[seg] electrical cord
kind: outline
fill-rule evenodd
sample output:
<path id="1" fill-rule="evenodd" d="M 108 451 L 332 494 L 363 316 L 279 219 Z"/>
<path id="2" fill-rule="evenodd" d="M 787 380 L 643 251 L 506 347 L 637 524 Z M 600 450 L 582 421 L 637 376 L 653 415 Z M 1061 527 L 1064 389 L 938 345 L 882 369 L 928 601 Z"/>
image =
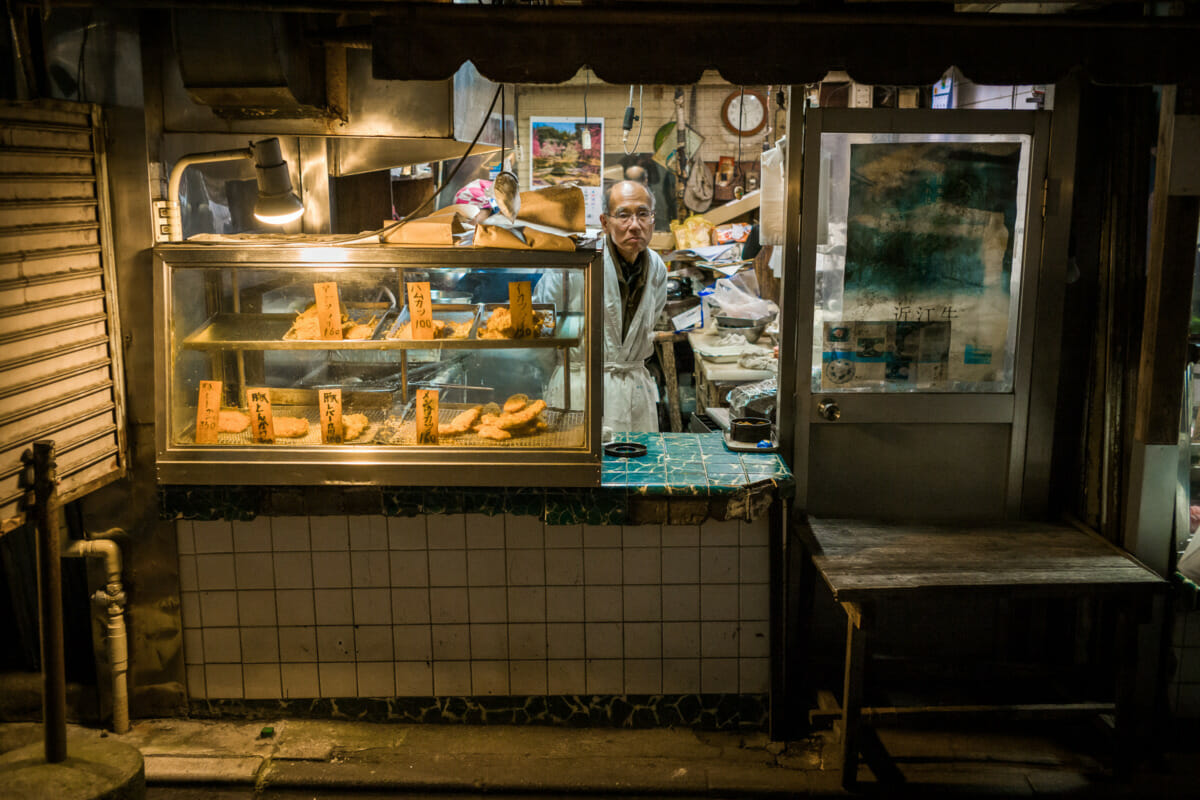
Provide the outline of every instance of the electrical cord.
<path id="1" fill-rule="evenodd" d="M 338 242 L 338 244 L 349 244 L 366 243 L 373 239 L 380 240 L 387 234 L 397 229 L 418 215 L 450 183 L 472 152 L 480 137 L 503 90 L 503 83 L 498 88 L 487 110 L 473 139 L 448 176 L 443 179 L 442 184 L 435 189 L 421 204 L 402 219 L 377 231 L 366 234 L 350 241 Z M 503 131 L 503 118 L 501 123 Z"/>
<path id="2" fill-rule="evenodd" d="M 638 133 L 632 150 L 626 149 L 626 146 L 628 134 L 632 127 L 632 119 L 631 115 L 633 108 L 632 102 L 633 96 L 633 86 L 631 83 L 629 98 L 625 115 L 625 121 L 623 126 L 622 143 L 622 149 L 627 156 L 637 152 L 637 148 L 641 138 L 644 121 L 644 86 L 639 85 L 639 109 L 636 118 L 638 121 Z"/>

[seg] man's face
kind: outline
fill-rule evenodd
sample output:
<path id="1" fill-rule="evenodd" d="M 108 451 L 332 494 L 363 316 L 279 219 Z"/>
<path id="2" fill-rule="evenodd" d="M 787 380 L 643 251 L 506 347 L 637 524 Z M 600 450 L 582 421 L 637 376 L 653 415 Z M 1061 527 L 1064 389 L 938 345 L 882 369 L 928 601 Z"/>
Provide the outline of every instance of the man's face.
<path id="1" fill-rule="evenodd" d="M 609 213 L 601 215 L 601 227 L 611 238 L 617 250 L 626 261 L 632 262 L 647 248 L 653 231 L 654 217 L 651 197 L 643 185 L 624 182 L 612 188 Z"/>

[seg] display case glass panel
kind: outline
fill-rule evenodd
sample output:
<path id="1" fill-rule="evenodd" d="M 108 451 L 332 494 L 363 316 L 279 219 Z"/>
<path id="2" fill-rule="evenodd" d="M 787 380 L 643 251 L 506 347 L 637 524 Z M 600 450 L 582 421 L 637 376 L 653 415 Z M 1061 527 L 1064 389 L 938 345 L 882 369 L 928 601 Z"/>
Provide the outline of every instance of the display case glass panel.
<path id="1" fill-rule="evenodd" d="M 159 248 L 161 294 L 160 471 L 179 482 L 258 483 L 339 481 L 365 463 L 381 469 L 361 482 L 516 484 L 526 482 L 512 473 L 486 475 L 488 464 L 585 466 L 571 477 L 527 482 L 589 484 L 599 465 L 595 381 L 586 367 L 592 350 L 589 304 L 600 295 L 591 288 L 593 253 L 537 253 L 445 248 L 419 250 L 381 246 L 284 248 L 180 245 Z M 224 481 L 210 469 L 171 466 L 177 461 L 193 465 L 231 461 L 251 465 L 289 464 L 285 472 L 306 477 L 282 482 L 255 470 L 233 470 Z"/>

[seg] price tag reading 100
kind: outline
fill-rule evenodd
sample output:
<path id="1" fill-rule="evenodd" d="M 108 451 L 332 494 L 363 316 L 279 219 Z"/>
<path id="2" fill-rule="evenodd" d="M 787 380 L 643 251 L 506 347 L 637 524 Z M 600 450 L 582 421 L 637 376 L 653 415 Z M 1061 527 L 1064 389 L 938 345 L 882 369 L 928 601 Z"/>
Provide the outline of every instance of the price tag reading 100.
<path id="1" fill-rule="evenodd" d="M 410 282 L 407 287 L 411 333 L 412 339 L 425 340 L 434 339 L 432 308 L 430 293 L 430 284 L 426 282 Z"/>

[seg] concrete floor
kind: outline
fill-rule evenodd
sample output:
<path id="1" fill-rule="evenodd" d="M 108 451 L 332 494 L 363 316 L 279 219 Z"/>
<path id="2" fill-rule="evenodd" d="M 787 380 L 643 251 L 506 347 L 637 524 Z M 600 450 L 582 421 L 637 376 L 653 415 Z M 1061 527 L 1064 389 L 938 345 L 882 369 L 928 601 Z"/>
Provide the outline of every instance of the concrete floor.
<path id="1" fill-rule="evenodd" d="M 319 720 L 217 721 L 165 719 L 137 721 L 131 733 L 112 738 L 135 746 L 144 754 L 149 800 L 299 800 L 381 800 L 386 797 L 433 798 L 451 793 L 462 800 L 502 794 L 514 799 L 555 796 L 693 799 L 842 796 L 833 743 L 828 733 L 788 744 L 769 742 L 764 734 L 711 733 L 686 730 L 631 730 L 493 726 L 380 724 Z M 865 766 L 859 774 L 863 792 L 890 797 L 1200 797 L 1200 740 L 1136 763 L 1127 775 L 1114 776 L 1110 745 L 1096 727 L 1079 723 L 1026 723 L 1020 726 L 961 726 L 957 728 L 884 728 L 880 735 L 906 783 L 881 787 Z M 0 742 L 40 735 L 40 727 L 0 724 Z"/>

